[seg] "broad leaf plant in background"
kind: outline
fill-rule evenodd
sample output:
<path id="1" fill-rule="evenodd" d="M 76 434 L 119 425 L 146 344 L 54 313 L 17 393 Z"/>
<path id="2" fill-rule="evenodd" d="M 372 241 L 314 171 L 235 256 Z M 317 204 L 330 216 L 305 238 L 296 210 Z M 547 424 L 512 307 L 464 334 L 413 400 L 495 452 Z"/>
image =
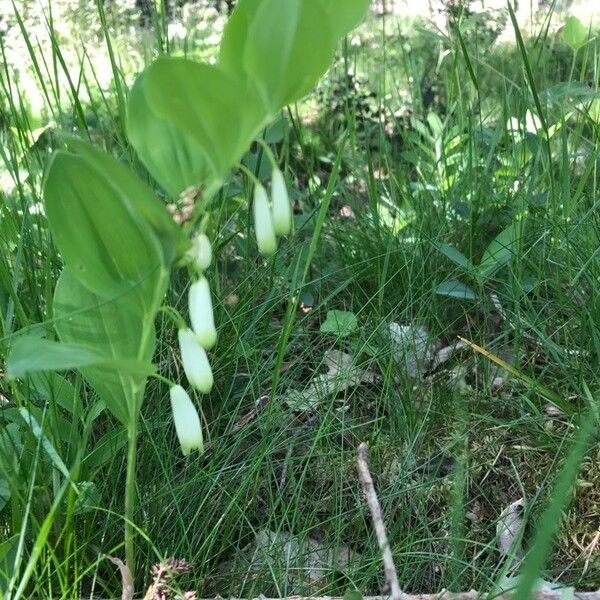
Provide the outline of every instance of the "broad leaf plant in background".
<path id="1" fill-rule="evenodd" d="M 164 202 L 132 170 L 99 148 L 78 139 L 65 138 L 64 149 L 56 152 L 48 168 L 44 188 L 45 209 L 54 239 L 65 263 L 56 287 L 51 317 L 57 340 L 26 334 L 14 337 L 6 371 L 11 379 L 35 377 L 40 373 L 77 369 L 127 433 L 128 453 L 125 498 L 125 551 L 128 568 L 134 571 L 134 522 L 136 455 L 139 417 L 149 376 L 162 377 L 152 363 L 155 344 L 155 319 L 161 310 L 172 316 L 179 328 L 179 345 L 187 382 L 169 382 L 175 427 L 183 453 L 202 448 L 201 422 L 185 385 L 207 394 L 214 385 L 208 354 L 217 341 L 207 269 L 211 262 L 211 242 L 206 234 L 217 192 L 249 147 L 282 108 L 307 94 L 331 63 L 338 41 L 363 18 L 369 0 L 240 0 L 223 33 L 218 64 L 213 65 L 167 56 L 158 57 L 138 78 L 129 95 L 127 121 L 128 138 L 144 165 L 176 206 L 189 211 L 185 219 L 174 219 Z M 262 184 L 247 170 L 254 185 L 253 211 L 258 249 L 266 255 L 276 251 L 277 237 L 291 232 L 291 213 L 285 181 L 271 152 L 264 146 L 272 164 L 271 199 Z M 163 306 L 172 268 L 183 265 L 191 274 L 189 293 L 189 323 L 171 307 Z M 70 486 L 79 494 L 75 475 L 65 467 L 63 490 Z"/>

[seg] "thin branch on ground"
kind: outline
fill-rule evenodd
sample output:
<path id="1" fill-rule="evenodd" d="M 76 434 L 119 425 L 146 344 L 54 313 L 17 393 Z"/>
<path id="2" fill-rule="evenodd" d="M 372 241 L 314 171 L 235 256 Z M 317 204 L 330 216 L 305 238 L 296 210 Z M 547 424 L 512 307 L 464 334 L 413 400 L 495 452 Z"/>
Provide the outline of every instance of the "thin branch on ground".
<path id="1" fill-rule="evenodd" d="M 377 539 L 382 555 L 386 577 L 391 594 L 391 600 L 402 600 L 404 596 L 399 584 L 396 570 L 393 559 L 384 524 L 380 505 L 368 465 L 368 447 L 366 443 L 362 443 L 358 446 L 357 453 L 357 462 L 359 475 L 367 502 L 370 510 Z"/>

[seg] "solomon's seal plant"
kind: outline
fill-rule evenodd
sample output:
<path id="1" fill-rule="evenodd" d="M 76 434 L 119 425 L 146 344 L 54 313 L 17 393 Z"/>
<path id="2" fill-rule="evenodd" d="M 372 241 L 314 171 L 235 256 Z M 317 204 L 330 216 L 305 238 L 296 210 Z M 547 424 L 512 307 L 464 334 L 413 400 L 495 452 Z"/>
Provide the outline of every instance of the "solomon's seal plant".
<path id="1" fill-rule="evenodd" d="M 214 381 L 207 353 L 217 342 L 209 282 L 205 275 L 213 256 L 206 230 L 219 188 L 251 144 L 284 106 L 305 96 L 330 64 L 338 41 L 361 20 L 369 0 L 240 0 L 224 31 L 217 65 L 203 64 L 183 58 L 161 56 L 139 76 L 128 96 L 127 135 L 143 164 L 177 209 L 174 221 L 165 203 L 128 167 L 104 151 L 78 139 L 66 139 L 62 150 L 55 153 L 48 167 L 44 188 L 45 209 L 51 232 L 65 264 L 55 289 L 51 316 L 54 329 L 45 340 L 23 333 L 13 339 L 6 374 L 15 380 L 38 372 L 78 369 L 106 407 L 128 432 L 128 454 L 125 496 L 125 549 L 127 566 L 134 571 L 134 525 L 136 454 L 139 416 L 149 376 L 161 377 L 152 363 L 155 346 L 155 318 L 161 309 L 178 321 L 181 357 L 188 384 L 204 394 L 210 392 Z M 267 152 L 272 162 L 271 203 L 263 184 L 253 179 L 255 230 L 259 251 L 267 256 L 276 250 L 278 236 L 290 234 L 292 226 L 291 210 L 284 178 L 271 153 Z M 176 432 L 184 455 L 202 448 L 202 426 L 194 403 L 180 382 L 168 382 Z M 193 272 L 189 295 L 190 329 L 173 309 L 162 306 L 173 267 L 186 262 Z"/>

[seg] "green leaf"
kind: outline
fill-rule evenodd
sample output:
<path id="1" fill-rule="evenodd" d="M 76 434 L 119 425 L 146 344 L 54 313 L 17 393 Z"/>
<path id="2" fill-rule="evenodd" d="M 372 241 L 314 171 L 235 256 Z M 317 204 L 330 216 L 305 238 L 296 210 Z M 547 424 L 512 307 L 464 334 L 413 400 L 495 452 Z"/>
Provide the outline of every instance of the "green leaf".
<path id="1" fill-rule="evenodd" d="M 574 50 L 576 50 L 581 47 L 587 42 L 588 36 L 588 31 L 577 17 L 571 16 L 567 19 L 562 32 L 565 43 Z"/>
<path id="2" fill-rule="evenodd" d="M 338 40 L 362 20 L 369 5 L 369 0 L 285 0 L 240 0 L 226 26 L 220 48 L 220 63 L 226 70 L 255 80 L 264 90 L 264 97 L 274 113 L 284 106 L 306 95 L 329 66 Z"/>
<path id="3" fill-rule="evenodd" d="M 18 337 L 11 347 L 7 362 L 7 378 L 12 379 L 23 377 L 33 372 L 65 370 L 83 367 L 99 363 L 104 360 L 103 355 L 99 352 L 74 343 L 66 344 L 31 336 Z"/>
<path id="4" fill-rule="evenodd" d="M 588 110 L 588 115 L 591 120 L 596 124 L 600 124 L 600 99 L 595 99 L 590 103 Z"/>
<path id="5" fill-rule="evenodd" d="M 14 423 L 9 424 L 4 426 L 2 431 L 0 433 L 0 464 L 5 466 L 8 462 L 8 457 L 14 457 L 20 452 L 23 446 L 23 442 L 21 436 L 18 425 Z"/>
<path id="6" fill-rule="evenodd" d="M 544 98 L 553 103 L 558 103 L 568 101 L 566 105 L 574 107 L 581 102 L 600 97 L 600 92 L 593 90 L 587 83 L 576 81 L 569 81 L 556 84 L 545 89 L 543 93 Z"/>
<path id="7" fill-rule="evenodd" d="M 433 245 L 438 251 L 448 258 L 466 272 L 470 271 L 473 267 L 471 261 L 464 256 L 459 250 L 447 244 L 443 243 L 439 243 L 435 242 Z"/>
<path id="8" fill-rule="evenodd" d="M 10 499 L 11 493 L 8 483 L 4 478 L 0 477 L 0 512 L 4 508 Z"/>
<path id="9" fill-rule="evenodd" d="M 261 99 L 248 83 L 217 66 L 197 63 L 183 58 L 163 57 L 153 63 L 144 73 L 144 93 L 149 106 L 154 113 L 171 124 L 179 131 L 186 131 L 203 150 L 207 171 L 204 181 L 195 182 L 203 185 L 224 178 L 247 150 L 250 144 L 267 122 L 267 111 Z"/>
<path id="10" fill-rule="evenodd" d="M 436 294 L 451 297 L 462 300 L 473 300 L 477 299 L 477 295 L 474 290 L 454 278 L 443 282 L 436 287 Z"/>
<path id="11" fill-rule="evenodd" d="M 277 144 L 283 141 L 287 132 L 289 129 L 289 123 L 284 113 L 281 113 L 280 116 L 265 129 L 263 137 L 264 141 L 268 144 Z"/>
<path id="12" fill-rule="evenodd" d="M 243 58 L 250 28 L 252 24 L 259 6 L 267 0 L 239 0 L 226 24 L 223 34 L 220 46 L 219 64 L 231 73 L 239 75 L 244 75 L 243 62 Z"/>
<path id="13" fill-rule="evenodd" d="M 4 575 L 2 567 L 2 560 L 3 562 L 14 547 L 15 549 L 20 536 L 17 534 L 1 542 L 0 545 L 0 576 Z"/>
<path id="14" fill-rule="evenodd" d="M 19 426 L 15 423 L 4 424 L 0 433 L 0 511 L 8 502 L 12 494 L 10 482 L 18 487 L 21 482 L 18 471 L 19 457 L 23 444 L 19 428 Z M 0 544 L 0 564 L 3 557 L 1 550 L 2 546 Z"/>
<path id="15" fill-rule="evenodd" d="M 255 81 L 261 90 L 264 99 L 273 115 L 284 106 L 305 96 L 328 68 L 334 55 L 337 39 L 330 16 L 331 9 L 326 9 L 323 2 L 307 2 L 303 0 L 246 0 L 241 0 L 238 14 L 234 14 L 224 32 L 221 47 L 220 64 L 227 70 Z"/>
<path id="16" fill-rule="evenodd" d="M 81 408 L 81 400 L 74 387 L 65 377 L 53 372 L 38 372 L 30 374 L 30 380 L 35 390 L 39 396 L 45 400 L 52 400 L 58 405 L 71 414 L 77 414 Z"/>
<path id="17" fill-rule="evenodd" d="M 111 298 L 98 296 L 81 284 L 66 268 L 60 275 L 55 291 L 54 304 L 55 327 L 62 343 L 76 343 L 102 355 L 103 362 L 79 368 L 81 372 L 105 403 L 107 408 L 126 426 L 131 418 L 137 418 L 152 357 L 155 340 L 154 320 L 156 312 L 164 296 L 168 279 L 168 272 L 162 269 L 154 273 L 143 295 L 135 288 Z"/>
<path id="18" fill-rule="evenodd" d="M 430 111 L 427 115 L 427 121 L 429 125 L 435 140 L 440 140 L 442 136 L 444 128 L 443 124 L 438 114 Z"/>
<path id="19" fill-rule="evenodd" d="M 61 152 L 56 154 L 49 171 L 45 187 L 46 205 L 52 231 L 67 265 L 57 283 L 54 301 L 55 328 L 63 344 L 82 349 L 78 364 L 72 355 L 60 365 L 49 361 L 43 366 L 57 368 L 78 368 L 103 400 L 109 410 L 126 426 L 132 418 L 137 418 L 147 377 L 152 370 L 151 361 L 155 341 L 154 318 L 165 293 L 170 264 L 165 264 L 169 253 L 169 241 L 165 249 L 164 241 L 175 239 L 175 235 L 159 211 L 145 187 L 105 157 L 101 158 L 84 146 L 75 144 L 78 155 Z"/>
<path id="20" fill-rule="evenodd" d="M 329 16 L 331 29 L 336 38 L 340 38 L 347 34 L 363 20 L 370 4 L 370 0 L 319 0 Z"/>
<path id="21" fill-rule="evenodd" d="M 165 205 L 148 186 L 135 175 L 133 171 L 109 154 L 84 141 L 69 137 L 66 141 L 67 147 L 70 151 L 87 159 L 88 163 L 102 171 L 105 177 L 112 182 L 121 193 L 122 198 L 130 204 L 130 210 L 139 212 L 146 220 L 159 240 L 163 249 L 164 263 L 167 265 L 172 264 L 175 259 L 181 257 L 189 247 L 190 243 L 180 227 L 175 224 Z"/>
<path id="22" fill-rule="evenodd" d="M 86 158 L 61 151 L 55 154 L 51 163 L 44 187 L 44 193 L 47 214 L 55 241 L 69 269 L 86 287 L 101 295 L 109 295 L 136 286 L 141 286 L 162 266 L 163 256 L 157 239 L 141 215 L 130 210 L 133 203 L 127 196 L 128 190 L 119 189 L 117 181 L 112 181 L 109 175 L 89 163 Z"/>
<path id="23" fill-rule="evenodd" d="M 341 337 L 346 337 L 354 332 L 358 329 L 358 323 L 356 315 L 352 312 L 336 310 L 332 310 L 327 312 L 326 320 L 322 323 L 320 329 L 321 333 L 331 333 Z"/>
<path id="24" fill-rule="evenodd" d="M 32 414 L 24 406 L 18 409 L 21 416 L 29 426 L 37 440 L 39 440 L 42 446 L 48 455 L 55 467 L 66 479 L 70 480 L 71 478 L 69 471 L 50 440 L 45 434 L 41 426 Z"/>
<path id="25" fill-rule="evenodd" d="M 98 440 L 94 444 L 89 454 L 83 458 L 82 465 L 84 468 L 92 471 L 101 467 L 114 457 L 120 450 L 126 446 L 128 437 L 127 431 L 121 428 L 109 431 Z"/>
<path id="26" fill-rule="evenodd" d="M 198 186 L 209 180 L 209 163 L 205 148 L 190 135 L 187 130 L 181 131 L 166 119 L 158 115 L 150 106 L 145 94 L 146 75 L 144 73 L 137 78 L 128 98 L 127 129 L 129 139 L 143 163 L 150 173 L 172 198 L 177 198 L 185 190 L 192 186 Z"/>
<path id="27" fill-rule="evenodd" d="M 150 364 L 126 357 L 115 360 L 98 349 L 93 349 L 77 343 L 63 343 L 31 336 L 17 338 L 12 347 L 7 362 L 7 379 L 14 379 L 42 372 L 67 370 L 93 366 L 100 366 L 110 368 L 118 368 L 126 373 L 147 375 L 155 370 Z"/>
<path id="28" fill-rule="evenodd" d="M 517 251 L 523 233 L 524 225 L 524 221 L 519 221 L 513 223 L 499 234 L 496 237 L 489 245 L 485 251 L 478 267 L 478 273 L 481 278 L 485 280 L 492 276 L 501 268 L 511 261 Z"/>
<path id="29" fill-rule="evenodd" d="M 8 583 L 14 575 L 15 564 L 17 560 L 18 549 L 20 537 L 19 533 L 1 542 L 0 543 L 0 597 L 2 597 Z"/>
<path id="30" fill-rule="evenodd" d="M 82 514 L 90 511 L 101 504 L 101 495 L 95 483 L 87 481 L 82 481 L 77 484 L 78 496 L 76 499 L 74 507 L 75 514 Z"/>
<path id="31" fill-rule="evenodd" d="M 337 40 L 326 11 L 320 5 L 313 3 L 311 5 L 303 0 L 289 0 L 283 3 L 279 0 L 267 0 L 257 11 L 256 18 L 249 32 L 251 43 L 247 44 L 243 58 L 245 69 L 263 90 L 264 97 L 274 113 L 284 106 L 300 99 L 308 93 L 327 70 L 334 56 Z"/>
<path id="32" fill-rule="evenodd" d="M 356 590 L 348 590 L 344 593 L 343 600 L 363 600 L 363 595 L 360 591 Z"/>

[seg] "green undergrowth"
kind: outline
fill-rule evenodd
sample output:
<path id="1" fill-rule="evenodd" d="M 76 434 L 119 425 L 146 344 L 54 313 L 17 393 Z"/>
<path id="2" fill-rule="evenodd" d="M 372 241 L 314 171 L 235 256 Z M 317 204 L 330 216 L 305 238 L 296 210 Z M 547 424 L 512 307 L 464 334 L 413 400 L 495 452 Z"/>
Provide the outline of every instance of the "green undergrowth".
<path id="1" fill-rule="evenodd" d="M 523 539 L 525 549 L 548 524 L 543 516 L 580 430 L 580 418 L 598 419 L 600 335 L 600 219 L 598 194 L 600 155 L 599 45 L 595 36 L 574 51 L 552 27 L 518 43 L 488 43 L 478 28 L 458 16 L 446 36 L 427 27 L 373 18 L 341 46 L 338 61 L 311 98 L 287 110 L 264 135 L 294 183 L 295 233 L 271 260 L 258 257 L 249 224 L 246 182 L 237 172 L 224 188 L 214 247 L 217 260 L 211 274 L 220 344 L 212 357 L 215 390 L 202 400 L 206 453 L 182 459 L 172 425 L 166 386 L 152 382 L 143 411 L 138 452 L 138 591 L 150 583 L 149 567 L 170 555 L 187 560 L 195 569 L 177 583 L 202 595 L 282 595 L 290 593 L 342 595 L 349 588 L 379 594 L 385 583 L 378 548 L 356 470 L 355 447 L 366 441 L 402 589 L 408 591 L 488 589 L 510 569 L 498 549 L 496 528 L 502 510 L 522 497 L 527 505 Z M 82 417 L 92 404 L 92 393 L 78 376 L 68 375 L 65 394 L 38 381 L 0 384 L 1 483 L 10 476 L 18 490 L 9 497 L 0 486 L 0 590 L 16 558 L 35 573 L 22 597 L 118 597 L 120 574 L 104 555 L 122 556 L 122 521 L 127 439 L 106 413 L 84 434 Z M 35 113 L 10 64 L 0 57 L 0 309 L 2 362 L 14 332 L 41 321 L 40 333 L 52 333 L 52 291 L 62 264 L 48 231 L 40 190 L 45 166 L 65 131 L 94 140 L 147 177 L 125 139 L 122 122 L 123 99 L 133 74 L 158 50 L 183 53 L 202 45 L 167 39 L 160 13 L 150 29 L 137 31 L 136 56 L 126 55 L 122 34 L 103 23 L 91 8 L 89 17 L 116 53 L 108 85 L 102 86 L 91 59 L 84 70 L 62 60 L 61 45 L 70 46 L 47 22 L 50 59 L 24 29 L 23 69 L 38 82 L 41 109 Z M 599 588 L 600 454 L 595 430 L 587 437 L 585 457 L 566 472 L 574 481 L 542 577 L 588 591 Z M 408 376 L 389 335 L 390 323 L 426 328 L 436 350 L 455 343 L 459 335 L 509 364 L 512 373 L 470 347 L 457 350 L 446 364 Z M 310 551 L 287 561 L 256 559 L 261 531 L 280 539 L 307 540 L 345 561 L 328 560 L 315 577 Z M 357 384 L 314 395 L 301 406 L 289 400 L 325 372 L 332 352 L 345 352 L 353 368 L 368 374 Z M 159 321 L 156 363 L 165 377 L 178 376 L 177 332 L 166 318 Z M 90 493 L 60 503 L 46 529 L 43 524 L 61 485 L 57 456 Z M 13 427 L 17 408 L 37 409 L 54 455 L 31 429 Z M 354 314 L 348 331 L 321 331 L 330 310 Z M 168 292 L 169 303 L 185 311 L 186 279 L 175 276 Z M 270 166 L 258 147 L 243 160 L 258 175 Z M 486 264 L 486 253 L 494 239 L 501 241 Z M 549 14 L 545 23 L 562 22 L 564 15 Z"/>

